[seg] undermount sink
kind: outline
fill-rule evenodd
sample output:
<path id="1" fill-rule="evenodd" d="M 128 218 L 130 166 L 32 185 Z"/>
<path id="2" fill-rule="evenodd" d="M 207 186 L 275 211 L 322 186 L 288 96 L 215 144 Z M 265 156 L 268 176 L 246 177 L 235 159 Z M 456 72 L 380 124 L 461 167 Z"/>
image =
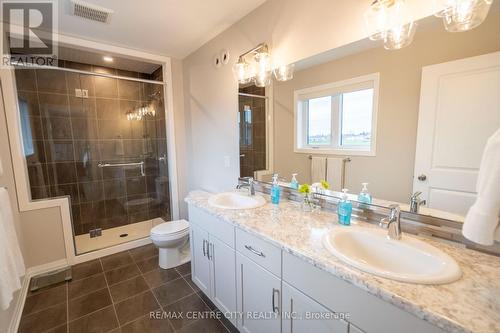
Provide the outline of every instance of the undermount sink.
<path id="1" fill-rule="evenodd" d="M 360 227 L 337 227 L 324 237 L 323 243 L 327 250 L 344 262 L 363 271 L 386 278 L 403 282 L 422 284 L 444 284 L 458 280 L 461 276 L 461 270 L 455 260 L 445 253 L 433 246 L 404 234 L 401 240 L 387 239 L 387 231 Z"/>
<path id="2" fill-rule="evenodd" d="M 213 195 L 209 198 L 208 203 L 212 206 L 217 208 L 237 210 L 238 209 L 251 209 L 260 207 L 266 204 L 266 200 L 261 196 L 257 195 L 251 196 L 245 193 L 239 192 L 226 192 Z"/>

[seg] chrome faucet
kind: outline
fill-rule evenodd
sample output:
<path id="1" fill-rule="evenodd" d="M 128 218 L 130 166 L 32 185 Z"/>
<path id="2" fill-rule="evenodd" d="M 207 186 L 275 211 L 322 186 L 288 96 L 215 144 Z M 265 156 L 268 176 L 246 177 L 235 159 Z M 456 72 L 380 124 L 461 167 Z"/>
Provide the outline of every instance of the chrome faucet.
<path id="1" fill-rule="evenodd" d="M 238 184 L 235 189 L 248 188 L 248 193 L 250 196 L 254 196 L 255 194 L 254 179 L 251 177 L 246 177 L 245 180 L 247 180 L 247 184 Z"/>
<path id="2" fill-rule="evenodd" d="M 401 240 L 401 230 L 400 217 L 401 211 L 399 205 L 389 205 L 390 213 L 388 218 L 383 218 L 379 224 L 379 226 L 385 229 L 388 229 L 388 238 L 394 240 Z"/>
<path id="3" fill-rule="evenodd" d="M 421 205 L 425 205 L 426 204 L 426 200 L 422 199 L 419 196 L 423 193 L 419 191 L 417 192 L 415 192 L 410 198 L 410 212 L 414 213 L 418 213 Z"/>

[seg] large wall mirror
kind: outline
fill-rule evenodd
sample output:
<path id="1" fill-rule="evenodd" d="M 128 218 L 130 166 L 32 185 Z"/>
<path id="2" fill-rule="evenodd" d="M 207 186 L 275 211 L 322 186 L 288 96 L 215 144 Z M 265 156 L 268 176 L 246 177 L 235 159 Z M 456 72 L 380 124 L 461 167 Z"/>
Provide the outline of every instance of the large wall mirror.
<path id="1" fill-rule="evenodd" d="M 368 183 L 367 188 L 377 203 L 400 203 L 403 210 L 410 211 L 410 199 L 416 192 L 422 192 L 417 199 L 421 203 L 418 213 L 461 221 L 475 198 L 475 187 L 482 154 L 487 140 L 500 126 L 500 6 L 494 5 L 484 23 L 469 32 L 451 33 L 444 29 L 440 20 L 427 18 L 418 22 L 418 29 L 412 44 L 397 51 L 386 50 L 376 42 L 365 40 L 296 63 L 294 78 L 286 82 L 273 81 L 269 87 L 259 88 L 252 85 L 240 86 L 239 97 L 240 158 L 241 176 L 251 176 L 263 181 L 270 181 L 272 174 L 278 173 L 283 185 L 287 185 L 296 172 L 299 183 L 311 184 L 324 180 L 328 181 L 334 192 L 346 187 L 354 199 L 362 189 L 362 183 Z"/>

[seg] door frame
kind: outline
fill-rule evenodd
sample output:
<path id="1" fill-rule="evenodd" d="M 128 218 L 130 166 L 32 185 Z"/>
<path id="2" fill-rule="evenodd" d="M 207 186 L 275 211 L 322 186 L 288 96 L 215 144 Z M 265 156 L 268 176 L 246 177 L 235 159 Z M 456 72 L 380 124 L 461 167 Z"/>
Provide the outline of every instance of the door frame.
<path id="1" fill-rule="evenodd" d="M 140 239 L 83 254 L 77 254 L 75 245 L 72 225 L 70 203 L 68 198 L 54 198 L 32 201 L 30 192 L 26 161 L 23 155 L 23 151 L 15 76 L 13 67 L 0 68 L 0 79 L 2 83 L 9 141 L 10 145 L 19 210 L 22 212 L 50 208 L 59 208 L 61 216 L 67 265 L 71 265 L 91 260 L 132 248 L 151 243 L 149 238 Z M 104 53 L 115 56 L 158 64 L 162 66 L 164 96 L 166 100 L 164 104 L 166 116 L 165 124 L 167 136 L 168 162 L 168 169 L 170 181 L 170 188 L 172 220 L 179 219 L 179 196 L 175 134 L 173 88 L 171 58 L 164 56 L 87 40 L 60 34 L 56 34 L 59 45 L 92 52 Z"/>

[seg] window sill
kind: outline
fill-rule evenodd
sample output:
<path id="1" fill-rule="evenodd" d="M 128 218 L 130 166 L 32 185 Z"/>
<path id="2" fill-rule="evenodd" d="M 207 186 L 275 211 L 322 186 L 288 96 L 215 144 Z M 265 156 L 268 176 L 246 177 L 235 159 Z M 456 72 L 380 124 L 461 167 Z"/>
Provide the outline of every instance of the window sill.
<path id="1" fill-rule="evenodd" d="M 310 154 L 321 155 L 334 155 L 347 156 L 345 155 L 354 156 L 364 156 L 375 157 L 376 153 L 374 149 L 370 150 L 366 150 L 344 149 L 324 149 L 318 148 L 320 149 L 302 148 L 295 148 L 294 151 L 296 153 Z"/>

